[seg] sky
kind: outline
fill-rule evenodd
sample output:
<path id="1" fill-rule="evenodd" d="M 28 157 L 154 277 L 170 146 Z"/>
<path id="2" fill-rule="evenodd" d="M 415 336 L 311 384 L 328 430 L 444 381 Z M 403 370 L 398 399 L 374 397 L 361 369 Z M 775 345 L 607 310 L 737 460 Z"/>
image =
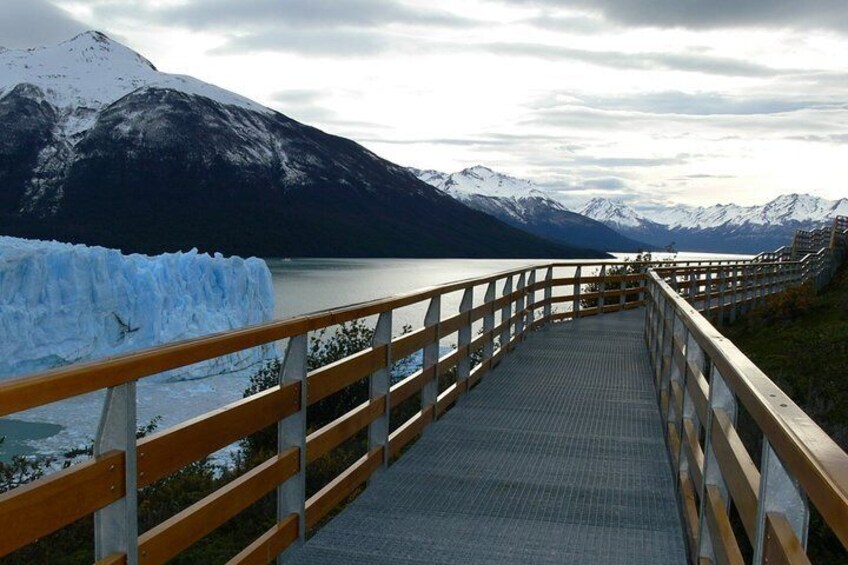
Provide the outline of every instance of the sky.
<path id="1" fill-rule="evenodd" d="M 669 205 L 761 204 L 783 193 L 800 192 L 834 199 L 848 196 L 848 9 L 844 0 L 451 0 L 1 0 L 0 46 L 18 48 L 57 43 L 87 29 L 96 29 L 140 52 L 163 71 L 186 74 L 240 93 L 300 121 L 359 142 L 381 156 L 403 165 L 452 172 L 478 164 L 534 181 L 571 206 L 594 196 L 611 197 L 641 208 Z"/>

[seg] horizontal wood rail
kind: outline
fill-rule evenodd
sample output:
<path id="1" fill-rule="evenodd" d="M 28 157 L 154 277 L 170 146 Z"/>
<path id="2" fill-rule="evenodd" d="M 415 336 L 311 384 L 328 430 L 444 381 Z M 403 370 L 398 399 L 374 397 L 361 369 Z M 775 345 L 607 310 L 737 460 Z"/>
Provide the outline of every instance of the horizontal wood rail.
<path id="1" fill-rule="evenodd" d="M 120 356 L 0 382 L 0 417 L 97 390 L 134 391 L 135 383 L 144 377 L 285 339 L 288 350 L 279 372 L 279 385 L 139 440 L 124 450 L 114 450 L 0 496 L 0 520 L 4 525 L 0 555 L 5 555 L 86 515 L 117 516 L 115 504 L 135 508 L 139 490 L 222 448 L 270 426 L 278 425 L 279 454 L 138 537 L 131 522 L 105 520 L 95 535 L 100 563 L 162 562 L 172 558 L 276 488 L 278 500 L 278 522 L 235 557 L 231 563 L 264 563 L 305 538 L 307 528 L 316 526 L 369 479 L 376 470 L 389 464 L 430 424 L 466 394 L 533 331 L 551 323 L 649 305 L 649 320 L 658 322 L 657 303 L 683 305 L 685 296 L 713 314 L 731 312 L 828 267 L 826 255 L 818 254 L 791 261 L 782 255 L 751 261 L 676 261 L 673 266 L 619 261 L 571 261 L 538 264 L 422 289 L 417 291 L 143 350 Z M 703 419 L 717 421 L 708 437 L 714 438 L 724 472 L 737 478 L 729 490 L 708 491 L 717 510 L 730 495 L 743 501 L 745 528 L 767 525 L 781 537 L 786 532 L 780 511 L 761 518 L 758 506 L 752 522 L 756 478 L 739 453 L 739 442 L 731 425 L 733 413 L 710 404 L 710 373 L 688 354 L 690 338 L 678 336 L 664 366 L 691 377 L 669 386 L 662 396 L 668 410 L 690 415 L 670 427 L 678 464 L 687 466 L 679 475 L 691 539 L 706 529 L 723 528 L 722 517 L 714 512 L 706 527 L 694 521 L 711 481 L 704 470 L 713 454 L 698 443 Z M 362 351 L 307 372 L 308 333 L 377 315 L 374 343 Z M 369 433 L 366 454 L 306 501 L 306 464 L 326 456 L 365 429 Z M 753 409 L 754 415 L 776 429 L 773 446 L 793 471 L 814 476 L 803 484 L 827 493 L 831 466 L 807 468 L 803 462 L 809 454 L 797 450 L 798 438 Z M 307 407 L 364 381 L 370 388 L 370 399 L 316 430 L 306 430 Z M 428 306 L 423 326 L 398 336 L 391 323 L 394 310 L 418 304 Z M 393 363 L 421 352 L 422 368 L 394 382 L 389 379 Z M 419 395 L 420 407 L 394 430 L 388 426 L 393 408 Z M 747 385 L 731 374 L 722 350 L 703 349 L 734 388 Z M 134 405 L 103 421 L 103 430 L 119 421 L 126 431 L 136 427 Z M 441 298 L 457 291 L 463 295 L 459 311 L 443 312 Z M 661 342 L 669 324 L 649 327 L 648 341 Z M 450 372 L 452 381 L 441 391 L 438 378 Z M 695 323 L 691 335 L 713 336 Z M 452 351 L 441 355 L 440 344 L 456 344 Z M 822 513 L 832 520 L 837 508 Z M 811 495 L 816 505 L 828 503 Z"/>
<path id="2" fill-rule="evenodd" d="M 742 563 L 741 553 L 727 514 L 731 501 L 736 508 L 747 540 L 754 549 L 754 562 L 808 563 L 805 553 L 809 515 L 807 501 L 813 504 L 842 544 L 848 549 L 848 455 L 732 343 L 709 322 L 708 315 L 718 322 L 737 316 L 766 297 L 802 283 L 823 284 L 843 258 L 848 231 L 842 231 L 840 247 L 825 249 L 796 260 L 784 249 L 764 256 L 762 261 L 719 266 L 659 268 L 648 273 L 645 337 L 657 385 L 658 405 L 667 424 L 668 454 L 678 474 L 678 493 L 693 562 Z M 764 439 L 759 468 L 741 440 L 735 424 L 741 407 L 749 414 Z"/>

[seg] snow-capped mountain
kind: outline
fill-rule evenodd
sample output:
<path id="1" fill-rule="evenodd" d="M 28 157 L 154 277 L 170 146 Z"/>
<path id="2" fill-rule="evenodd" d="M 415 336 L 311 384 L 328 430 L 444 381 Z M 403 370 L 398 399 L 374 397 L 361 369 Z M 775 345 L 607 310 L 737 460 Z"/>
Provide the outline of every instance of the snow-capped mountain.
<path id="1" fill-rule="evenodd" d="M 603 224 L 570 211 L 561 203 L 550 196 L 531 181 L 517 178 L 494 171 L 484 166 L 479 165 L 451 174 L 430 170 L 410 169 L 418 178 L 436 187 L 472 208 L 493 216 L 507 223 L 543 237 L 574 246 L 606 250 L 631 251 L 646 248 L 645 244 L 622 236 Z"/>
<path id="2" fill-rule="evenodd" d="M 848 215 L 848 199 L 830 200 L 804 194 L 786 194 L 760 206 L 742 206 L 734 204 L 719 204 L 707 207 L 691 207 L 682 205 L 639 212 L 621 202 L 600 198 L 591 199 L 579 211 L 631 237 L 637 237 L 656 245 L 667 245 L 674 241 L 679 249 L 700 251 L 757 252 L 775 248 L 787 244 L 796 230 L 817 227 L 828 222 L 838 215 Z"/>
<path id="3" fill-rule="evenodd" d="M 515 229 L 470 209 L 416 178 L 403 168 L 384 160 L 350 140 L 326 134 L 240 96 L 189 77 L 161 73 L 143 56 L 99 33 L 89 31 L 59 45 L 27 50 L 0 50 L 0 225 L 3 234 L 78 242 L 149 253 L 195 248 L 245 255 L 276 256 L 397 256 L 560 257 L 582 254 Z"/>

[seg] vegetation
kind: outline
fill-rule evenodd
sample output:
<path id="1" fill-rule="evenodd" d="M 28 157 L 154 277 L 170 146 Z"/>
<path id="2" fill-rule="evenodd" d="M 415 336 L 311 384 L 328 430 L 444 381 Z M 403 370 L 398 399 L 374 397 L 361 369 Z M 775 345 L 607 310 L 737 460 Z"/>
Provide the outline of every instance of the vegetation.
<path id="1" fill-rule="evenodd" d="M 662 261 L 653 259 L 650 251 L 641 251 L 633 258 L 624 259 L 624 265 L 611 266 L 606 269 L 605 274 L 608 278 L 625 275 L 632 275 L 646 273 L 648 269 L 662 265 Z M 591 282 L 584 286 L 580 294 L 601 292 L 602 287 L 600 282 Z M 592 308 L 598 306 L 599 302 L 597 298 L 582 298 L 581 303 L 582 308 Z M 644 285 L 644 281 L 634 279 L 625 282 L 625 289 L 634 289 Z M 640 299 L 639 293 L 625 294 L 625 302 L 634 302 Z M 606 290 L 615 290 L 619 288 L 620 282 L 607 283 Z M 612 302 L 607 300 L 607 304 L 618 302 L 619 298 L 615 297 Z M 601 270 L 597 270 L 590 276 L 599 276 Z"/>
<path id="2" fill-rule="evenodd" d="M 768 298 L 763 304 L 723 329 L 724 334 L 730 339 L 844 449 L 848 450 L 848 309 L 848 266 L 843 266 L 828 286 L 817 295 L 812 286 L 806 285 Z M 812 512 L 809 541 L 810 555 L 814 563 L 845 563 L 845 550 L 816 512 Z M 755 462 L 760 459 L 761 438 L 749 416 L 741 412 L 739 424 L 741 436 Z"/>

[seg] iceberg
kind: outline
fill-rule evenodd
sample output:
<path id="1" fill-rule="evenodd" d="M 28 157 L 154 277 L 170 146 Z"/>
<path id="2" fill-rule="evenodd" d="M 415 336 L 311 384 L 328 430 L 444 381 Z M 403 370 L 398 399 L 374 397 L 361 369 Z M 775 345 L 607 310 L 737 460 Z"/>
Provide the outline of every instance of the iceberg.
<path id="1" fill-rule="evenodd" d="M 265 322 L 273 319 L 274 297 L 270 271 L 262 259 L 213 256 L 195 250 L 151 256 L 137 254 L 127 255 L 113 249 L 0 236 L 0 379 L 115 355 L 151 346 Z M 151 380 L 179 381 L 233 373 L 244 374 L 277 356 L 275 345 L 269 344 L 158 375 Z"/>

